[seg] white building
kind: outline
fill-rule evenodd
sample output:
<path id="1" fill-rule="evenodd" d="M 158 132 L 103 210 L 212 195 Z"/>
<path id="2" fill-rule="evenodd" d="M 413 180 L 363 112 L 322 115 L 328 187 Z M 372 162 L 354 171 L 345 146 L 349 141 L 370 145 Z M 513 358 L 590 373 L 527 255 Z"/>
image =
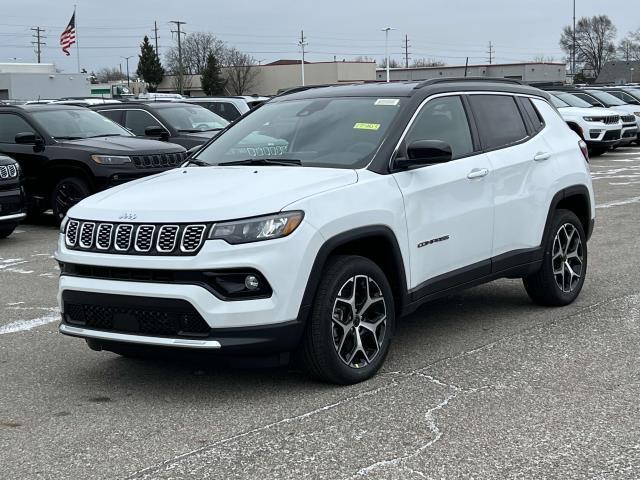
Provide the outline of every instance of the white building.
<path id="1" fill-rule="evenodd" d="M 0 100 L 32 100 L 78 96 L 89 96 L 90 90 L 90 83 L 85 74 L 67 74 L 57 73 L 54 64 L 20 63 L 0 63 Z"/>

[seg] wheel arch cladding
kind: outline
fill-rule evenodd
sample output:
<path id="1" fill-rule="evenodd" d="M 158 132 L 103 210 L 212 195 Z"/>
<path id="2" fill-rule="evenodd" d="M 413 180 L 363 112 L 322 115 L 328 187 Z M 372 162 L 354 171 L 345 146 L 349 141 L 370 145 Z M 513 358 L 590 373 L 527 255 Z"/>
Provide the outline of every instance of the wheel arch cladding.
<path id="1" fill-rule="evenodd" d="M 556 193 L 551 202 L 545 227 L 543 242 L 549 235 L 554 212 L 559 209 L 565 209 L 571 211 L 576 214 L 581 223 L 588 240 L 591 235 L 593 227 L 591 216 L 591 207 L 589 191 L 585 185 L 575 185 L 564 189 Z"/>
<path id="2" fill-rule="evenodd" d="M 401 314 L 407 302 L 406 274 L 401 251 L 394 233 L 389 227 L 380 225 L 359 228 L 338 234 L 325 242 L 319 250 L 311 270 L 304 293 L 299 316 L 304 321 L 311 308 L 322 272 L 329 258 L 334 255 L 358 255 L 370 259 L 382 269 L 390 283 L 394 297 L 395 309 L 398 316 Z"/>
<path id="3" fill-rule="evenodd" d="M 53 188 L 62 180 L 69 177 L 76 177 L 86 182 L 90 189 L 94 189 L 93 175 L 89 167 L 81 162 L 70 160 L 66 161 L 56 161 L 55 165 L 50 165 L 48 169 L 49 178 L 48 185 L 49 192 L 52 192 Z"/>

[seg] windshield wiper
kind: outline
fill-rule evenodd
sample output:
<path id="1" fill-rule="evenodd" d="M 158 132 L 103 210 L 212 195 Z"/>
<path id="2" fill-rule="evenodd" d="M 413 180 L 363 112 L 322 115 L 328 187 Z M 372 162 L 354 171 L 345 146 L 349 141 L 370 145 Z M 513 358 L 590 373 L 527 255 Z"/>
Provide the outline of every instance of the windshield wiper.
<path id="1" fill-rule="evenodd" d="M 91 135 L 93 136 L 83 137 L 86 138 L 95 138 L 108 137 L 121 136 L 125 136 L 125 135 L 114 133 L 109 133 L 110 134 Z"/>
<path id="2" fill-rule="evenodd" d="M 83 139 L 87 137 L 75 136 L 57 136 L 52 138 L 59 140 L 74 140 Z"/>
<path id="3" fill-rule="evenodd" d="M 176 131 L 183 133 L 196 133 L 201 132 L 204 130 L 192 129 L 179 129 Z"/>
<path id="4" fill-rule="evenodd" d="M 219 163 L 218 165 L 221 166 L 247 165 L 252 166 L 268 166 L 273 165 L 280 166 L 278 165 L 289 166 L 302 166 L 302 162 L 297 159 L 281 159 L 259 158 L 255 158 L 243 160 Z"/>
<path id="5" fill-rule="evenodd" d="M 194 164 L 200 166 L 212 166 L 212 165 L 204 161 L 196 159 L 191 159 L 187 160 L 187 165 L 192 164 Z"/>

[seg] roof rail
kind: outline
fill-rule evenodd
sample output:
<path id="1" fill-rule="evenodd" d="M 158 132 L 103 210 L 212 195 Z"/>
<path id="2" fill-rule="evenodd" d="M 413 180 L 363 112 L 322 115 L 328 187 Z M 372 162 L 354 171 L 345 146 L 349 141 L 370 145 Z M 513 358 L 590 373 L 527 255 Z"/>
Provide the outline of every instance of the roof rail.
<path id="1" fill-rule="evenodd" d="M 277 94 L 276 97 L 287 95 L 304 91 L 312 89 L 320 88 L 341 86 L 354 85 L 359 85 L 363 82 L 348 82 L 346 83 L 322 84 L 301 86 L 293 87 L 284 90 Z"/>
<path id="2" fill-rule="evenodd" d="M 417 84 L 413 89 L 420 89 L 427 86 L 443 83 L 470 82 L 506 83 L 511 84 L 524 85 L 524 83 L 518 80 L 514 79 L 510 79 L 498 77 L 451 77 L 449 78 L 438 78 L 426 80 Z"/>

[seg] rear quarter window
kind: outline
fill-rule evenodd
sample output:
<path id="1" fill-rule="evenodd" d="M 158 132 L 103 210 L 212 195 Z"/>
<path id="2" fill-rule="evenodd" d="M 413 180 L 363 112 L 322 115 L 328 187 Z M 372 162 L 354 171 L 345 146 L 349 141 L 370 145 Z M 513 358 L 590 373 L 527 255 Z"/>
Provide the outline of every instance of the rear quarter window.
<path id="1" fill-rule="evenodd" d="M 538 133 L 544 128 L 545 124 L 543 118 L 539 112 L 533 104 L 530 98 L 521 98 L 521 104 L 532 126 L 534 133 Z"/>
<path id="2" fill-rule="evenodd" d="M 522 141 L 528 136 L 524 121 L 514 97 L 510 95 L 470 95 L 469 100 L 473 109 L 482 144 L 485 149 L 490 150 L 506 147 Z"/>

